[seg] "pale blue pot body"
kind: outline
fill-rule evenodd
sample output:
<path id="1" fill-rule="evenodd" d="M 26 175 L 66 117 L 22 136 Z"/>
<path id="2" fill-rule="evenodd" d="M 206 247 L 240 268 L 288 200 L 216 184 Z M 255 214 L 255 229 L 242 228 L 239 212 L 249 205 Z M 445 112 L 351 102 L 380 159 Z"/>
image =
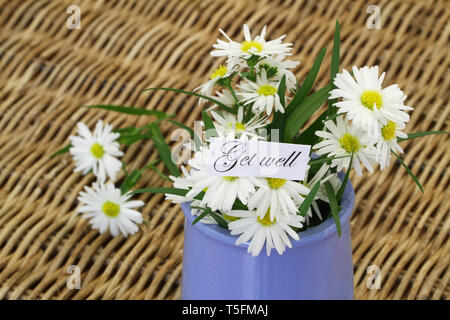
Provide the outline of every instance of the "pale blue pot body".
<path id="1" fill-rule="evenodd" d="M 353 268 L 350 232 L 350 219 L 354 204 L 354 190 L 349 182 L 344 193 L 341 205 L 340 219 L 342 226 L 342 235 L 338 237 L 334 220 L 331 218 L 317 226 L 301 233 L 299 242 L 292 239 L 293 249 L 286 248 L 285 254 L 279 255 L 274 249 L 269 257 L 263 249 L 258 257 L 252 257 L 247 251 L 248 243 L 236 247 L 235 242 L 237 237 L 230 235 L 228 231 L 219 226 L 199 223 L 191 225 L 195 217 L 190 214 L 190 202 L 181 205 L 186 218 L 185 223 L 182 292 L 182 299 L 207 299 L 230 300 L 260 299 L 275 300 L 310 299 L 353 299 Z"/>

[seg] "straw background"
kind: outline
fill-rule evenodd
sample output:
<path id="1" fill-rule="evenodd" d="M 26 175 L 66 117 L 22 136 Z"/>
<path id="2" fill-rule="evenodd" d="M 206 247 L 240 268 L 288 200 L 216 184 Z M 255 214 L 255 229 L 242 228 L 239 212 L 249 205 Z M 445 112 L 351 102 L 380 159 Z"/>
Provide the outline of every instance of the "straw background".
<path id="1" fill-rule="evenodd" d="M 184 1 L 180 0 L 164 1 L 83 1 L 79 0 L 37 1 L 0 0 L 0 299 L 180 299 L 184 219 L 179 206 L 165 201 L 162 195 L 139 195 L 147 203 L 142 213 L 149 224 L 140 226 L 140 231 L 129 239 L 101 235 L 76 213 L 77 196 L 84 186 L 93 182 L 93 177 L 73 173 L 74 165 L 68 154 L 49 160 L 49 155 L 68 143 L 78 121 L 83 121 L 91 128 L 101 118 L 117 127 L 146 124 L 147 118 L 79 108 L 88 104 L 117 104 L 176 113 L 175 119 L 190 126 L 201 117 L 196 99 L 169 92 L 139 93 L 143 88 L 161 86 L 191 90 L 206 80 L 219 61 L 208 55 L 212 45 L 219 36 L 219 27 L 239 42 L 242 38 L 242 25 L 247 22 L 255 34 L 268 24 L 268 39 L 287 34 L 287 41 L 294 43 L 294 59 L 302 62 L 295 72 L 301 82 L 321 48 L 329 47 L 314 88 L 323 87 L 329 80 L 329 69 L 335 19 L 341 23 L 341 66 L 346 67 L 378 64 L 387 74 L 385 84 L 398 83 L 408 96 L 407 105 L 415 107 L 406 131 L 449 130 L 450 1 L 294 1 Z M 351 178 L 357 193 L 354 213 L 351 221 L 355 275 L 355 299 L 448 299 L 450 294 L 449 189 L 449 139 L 442 134 L 401 143 L 405 150 L 403 158 L 422 183 L 426 193 L 421 193 L 404 169 L 394 160 L 386 171 Z M 123 158 L 130 170 L 142 167 L 159 154 L 149 141 L 136 144 L 127 149 Z M 366 26 L 367 8 L 372 3 L 381 7 L 382 30 L 369 30 Z M 73 3 L 81 8 L 81 30 L 68 30 L 66 8 Z M 365 272 L 370 264 L 381 267 L 381 290 L 368 290 L 366 283 L 369 275 Z M 82 289 L 70 290 L 66 285 L 69 265 L 78 265 L 81 270 Z M 137 187 L 168 186 L 167 182 L 151 171 L 147 170 Z M 161 128 L 168 141 L 175 127 L 166 122 Z"/>

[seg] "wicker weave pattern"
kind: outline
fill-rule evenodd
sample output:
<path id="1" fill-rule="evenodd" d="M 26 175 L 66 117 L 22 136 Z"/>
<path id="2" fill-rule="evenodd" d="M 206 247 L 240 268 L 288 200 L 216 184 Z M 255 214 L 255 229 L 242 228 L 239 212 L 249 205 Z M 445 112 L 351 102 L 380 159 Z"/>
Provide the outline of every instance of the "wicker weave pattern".
<path id="1" fill-rule="evenodd" d="M 91 128 L 100 117 L 116 126 L 143 125 L 147 119 L 93 110 L 79 109 L 78 105 L 100 103 L 119 104 L 176 113 L 176 120 L 191 126 L 201 115 L 196 99 L 166 92 L 140 93 L 141 89 L 153 86 L 167 86 L 191 90 L 204 81 L 217 62 L 208 54 L 222 27 L 231 37 L 240 40 L 242 24 L 246 22 L 257 32 L 267 23 L 270 39 L 287 33 L 287 40 L 294 43 L 294 59 L 302 61 L 296 76 L 304 78 L 319 50 L 325 46 L 329 48 L 317 82 L 320 87 L 328 83 L 332 36 L 335 18 L 341 22 L 341 47 L 343 67 L 379 64 L 387 73 L 386 84 L 398 83 L 408 96 L 407 103 L 415 108 L 407 131 L 449 130 L 450 5 L 448 1 L 378 1 L 382 15 L 382 30 L 369 30 L 366 25 L 368 3 L 363 1 L 175 1 L 98 1 L 78 0 L 38 1 L 0 0 L 0 245 L 0 299 L 180 299 L 184 218 L 179 207 L 164 201 L 163 195 L 140 195 L 147 204 L 142 212 L 149 225 L 142 225 L 139 233 L 127 239 L 100 235 L 75 213 L 77 193 L 94 179 L 73 173 L 73 163 L 68 155 L 49 160 L 48 156 L 67 143 L 77 121 L 85 121 Z M 405 171 L 395 163 L 386 172 L 351 178 L 357 190 L 356 207 L 351 223 L 355 266 L 355 297 L 365 299 L 447 299 L 450 293 L 449 190 L 449 140 L 441 135 L 404 143 L 406 154 L 405 160 L 423 183 L 425 194 L 421 194 Z M 144 142 L 128 148 L 124 157 L 130 170 L 141 167 L 158 156 L 152 143 Z M 380 265 L 382 275 L 381 290 L 369 290 L 366 285 L 368 265 Z M 81 7 L 81 30 L 68 30 L 66 9 L 71 3 Z M 66 268 L 77 264 L 81 270 L 82 289 L 68 290 Z M 152 172 L 146 172 L 138 186 L 161 186 L 167 183 Z M 168 138 L 174 127 L 165 124 L 162 129 Z"/>

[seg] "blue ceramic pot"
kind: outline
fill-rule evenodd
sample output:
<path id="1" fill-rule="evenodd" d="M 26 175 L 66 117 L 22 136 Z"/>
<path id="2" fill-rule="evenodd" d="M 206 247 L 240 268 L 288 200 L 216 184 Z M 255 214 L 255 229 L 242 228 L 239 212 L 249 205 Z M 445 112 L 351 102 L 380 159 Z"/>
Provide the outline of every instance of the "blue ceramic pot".
<path id="1" fill-rule="evenodd" d="M 279 255 L 274 249 L 269 257 L 262 249 L 260 256 L 254 257 L 247 252 L 248 242 L 237 247 L 235 243 L 237 236 L 230 235 L 228 231 L 217 225 L 198 223 L 192 226 L 195 217 L 190 213 L 190 202 L 181 205 L 185 217 L 184 250 L 182 284 L 182 299 L 207 299 L 230 300 L 253 299 L 283 300 L 298 299 L 353 299 L 353 268 L 350 232 L 350 219 L 354 204 L 354 191 L 350 181 L 346 187 L 341 204 L 340 219 L 343 233 L 338 237 L 334 220 L 330 218 L 319 225 L 300 233 L 300 241 L 292 240 L 292 249 L 287 248 L 283 255 Z"/>

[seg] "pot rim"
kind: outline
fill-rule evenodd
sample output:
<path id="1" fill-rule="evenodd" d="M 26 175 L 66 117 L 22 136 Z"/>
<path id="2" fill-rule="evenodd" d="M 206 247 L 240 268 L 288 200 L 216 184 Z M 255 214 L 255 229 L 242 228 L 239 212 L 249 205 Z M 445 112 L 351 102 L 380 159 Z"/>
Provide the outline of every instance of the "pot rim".
<path id="1" fill-rule="evenodd" d="M 192 223 L 195 219 L 197 217 L 191 214 L 190 203 L 192 202 L 181 203 L 182 210 L 186 218 L 186 224 L 190 224 L 192 228 L 194 228 L 211 238 L 225 244 L 244 248 L 248 248 L 249 242 L 244 243 L 237 246 L 234 244 L 239 235 L 231 235 L 228 230 L 216 224 L 211 224 L 197 223 L 192 226 Z M 300 240 L 297 240 L 290 238 L 292 244 L 292 248 L 308 246 L 338 233 L 334 221 L 335 220 L 331 217 L 321 223 L 305 231 L 298 232 Z M 342 208 L 339 213 L 341 224 L 343 227 L 350 219 L 354 205 L 355 193 L 351 182 L 349 179 L 344 192 L 341 204 Z M 344 172 L 337 173 L 342 180 L 345 174 Z"/>

